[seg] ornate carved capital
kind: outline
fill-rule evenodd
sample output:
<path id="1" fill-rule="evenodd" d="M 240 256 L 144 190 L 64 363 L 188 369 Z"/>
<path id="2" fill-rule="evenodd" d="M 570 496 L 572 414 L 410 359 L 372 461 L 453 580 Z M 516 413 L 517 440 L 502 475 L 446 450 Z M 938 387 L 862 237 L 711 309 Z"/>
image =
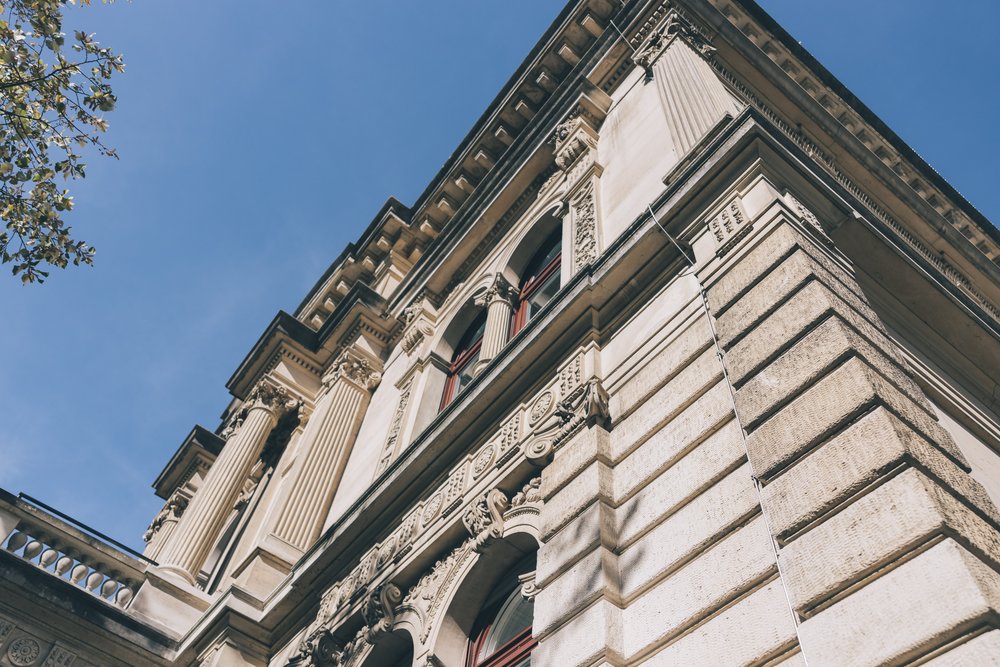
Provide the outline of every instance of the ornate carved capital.
<path id="1" fill-rule="evenodd" d="M 527 600 L 531 600 L 537 595 L 540 590 L 536 585 L 536 571 L 533 570 L 518 576 L 522 596 Z"/>
<path id="2" fill-rule="evenodd" d="M 276 385 L 267 379 L 263 379 L 257 383 L 241 406 L 230 418 L 221 435 L 226 440 L 237 432 L 251 411 L 255 409 L 263 409 L 269 411 L 276 419 L 280 419 L 287 411 L 298 408 L 300 402 L 289 394 L 284 388 Z"/>
<path id="3" fill-rule="evenodd" d="M 517 290 L 502 274 L 497 273 L 491 283 L 486 290 L 475 298 L 475 302 L 477 306 L 484 307 L 496 301 L 501 301 L 512 306 L 517 296 Z"/>
<path id="4" fill-rule="evenodd" d="M 653 76 L 652 66 L 666 50 L 675 38 L 682 38 L 696 53 L 709 60 L 716 50 L 709 42 L 705 35 L 688 20 L 673 9 L 667 16 L 661 26 L 652 32 L 633 57 L 633 61 L 645 70 L 645 77 L 647 81 L 652 80 Z"/>
<path id="5" fill-rule="evenodd" d="M 337 359 L 329 368 L 322 381 L 324 386 L 328 388 L 340 379 L 346 380 L 366 390 L 372 390 L 376 388 L 381 380 L 381 374 L 367 357 L 363 356 L 349 347 Z"/>
<path id="6" fill-rule="evenodd" d="M 374 588 L 369 594 L 362 609 L 362 614 L 367 625 L 366 637 L 368 642 L 373 644 L 383 635 L 391 629 L 395 618 L 395 609 L 402 601 L 402 593 L 398 586 L 390 582 L 386 582 Z"/>
<path id="7" fill-rule="evenodd" d="M 504 523 L 503 514 L 509 505 L 506 495 L 498 489 L 492 489 L 482 498 L 467 510 L 462 519 L 464 525 L 474 539 L 472 547 L 474 551 L 482 551 L 488 544 L 502 536 Z"/>
<path id="8" fill-rule="evenodd" d="M 409 354 L 426 338 L 431 336 L 434 330 L 423 303 L 423 298 L 412 304 L 403 311 L 401 317 L 404 327 L 402 337 L 400 342 L 405 352 Z"/>
<path id="9" fill-rule="evenodd" d="M 148 543 L 159 530 L 167 520 L 176 520 L 181 517 L 189 502 L 187 496 L 181 495 L 179 489 L 170 496 L 166 502 L 160 512 L 156 515 L 143 535 L 143 540 Z"/>

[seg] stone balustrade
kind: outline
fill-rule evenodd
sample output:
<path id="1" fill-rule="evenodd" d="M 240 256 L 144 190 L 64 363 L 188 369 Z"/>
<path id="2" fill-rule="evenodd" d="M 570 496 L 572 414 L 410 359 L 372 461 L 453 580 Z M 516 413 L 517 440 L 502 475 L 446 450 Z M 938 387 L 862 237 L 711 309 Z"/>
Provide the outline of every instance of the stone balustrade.
<path id="1" fill-rule="evenodd" d="M 83 531 L 22 498 L 16 498 L 0 490 L 0 543 L 5 551 L 20 557 L 52 575 L 81 588 L 109 603 L 122 608 L 128 607 L 145 578 L 146 561 L 126 553 L 117 547 Z"/>

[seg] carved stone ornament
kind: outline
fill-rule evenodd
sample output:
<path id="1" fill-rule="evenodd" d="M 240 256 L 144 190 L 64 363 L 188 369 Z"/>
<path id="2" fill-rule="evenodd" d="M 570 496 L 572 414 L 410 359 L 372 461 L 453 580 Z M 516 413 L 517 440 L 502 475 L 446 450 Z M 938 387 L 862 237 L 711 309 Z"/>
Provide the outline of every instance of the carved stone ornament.
<path id="1" fill-rule="evenodd" d="M 57 645 L 49 652 L 42 667 L 70 667 L 77 658 L 76 654 L 64 648 Z M 80 665 L 80 663 L 75 664 Z"/>
<path id="2" fill-rule="evenodd" d="M 596 207 L 593 184 L 590 184 L 574 197 L 570 205 L 573 217 L 573 261 L 575 271 L 594 261 L 597 257 Z"/>
<path id="3" fill-rule="evenodd" d="M 670 12 L 661 26 L 652 32 L 633 57 L 633 61 L 645 70 L 646 81 L 653 80 L 653 65 L 666 50 L 674 39 L 678 37 L 684 40 L 693 50 L 704 58 L 711 59 L 716 50 L 702 33 L 689 21 L 675 10 Z"/>
<path id="4" fill-rule="evenodd" d="M 548 413 L 554 400 L 551 391 L 546 391 L 536 398 L 530 409 L 529 418 L 529 426 L 533 427 L 541 421 Z"/>
<path id="5" fill-rule="evenodd" d="M 733 248 L 752 228 L 748 216 L 743 208 L 739 197 L 735 197 L 726 204 L 720 212 L 708 221 L 708 227 L 716 242 L 716 255 L 721 256 Z"/>
<path id="6" fill-rule="evenodd" d="M 236 433 L 252 409 L 264 409 L 270 411 L 277 419 L 289 410 L 298 408 L 300 402 L 292 397 L 285 389 L 266 380 L 262 380 L 255 386 L 241 406 L 232 416 L 221 434 L 223 438 L 227 439 Z"/>
<path id="7" fill-rule="evenodd" d="M 463 524 L 473 538 L 472 549 L 480 553 L 488 544 L 502 536 L 504 523 L 503 514 L 509 505 L 506 495 L 498 489 L 492 489 L 482 498 L 471 506 L 462 517 Z"/>
<path id="8" fill-rule="evenodd" d="M 324 387 L 331 387 L 337 380 L 342 378 L 355 384 L 367 390 L 372 390 L 376 388 L 381 380 L 381 374 L 366 357 L 362 356 L 350 349 L 346 349 L 331 365 L 322 380 Z"/>
<path id="9" fill-rule="evenodd" d="M 40 655 L 41 649 L 39 643 L 33 639 L 28 637 L 21 637 L 12 641 L 8 648 L 7 653 L 7 658 L 11 664 L 17 667 L 28 667 L 36 663 Z"/>
<path id="10" fill-rule="evenodd" d="M 537 430 L 542 435 L 538 439 L 531 441 L 525 449 L 525 457 L 534 464 L 541 466 L 547 464 L 551 456 L 558 447 L 582 427 L 596 425 L 607 426 L 609 418 L 608 395 L 598 379 L 593 379 L 574 390 L 575 391 L 559 403 L 553 413 Z"/>
<path id="11" fill-rule="evenodd" d="M 421 577 L 409 592 L 403 602 L 403 607 L 414 610 L 421 619 L 422 626 L 420 634 L 420 642 L 426 642 L 434 626 L 434 621 L 450 589 L 459 575 L 466 560 L 474 553 L 471 548 L 474 540 L 469 539 L 451 552 L 446 558 L 437 561 L 430 571 Z"/>
<path id="12" fill-rule="evenodd" d="M 419 301 L 412 304 L 404 310 L 401 317 L 404 327 L 402 337 L 400 342 L 405 352 L 409 354 L 426 338 L 431 336 L 434 330 L 431 323 L 424 314 L 424 309 Z"/>
<path id="13" fill-rule="evenodd" d="M 403 420 L 411 395 L 412 379 L 407 382 L 402 391 L 391 421 L 389 430 L 384 443 L 382 449 L 376 469 L 376 474 L 379 474 L 387 468 L 396 450 L 396 447 Z"/>
<path id="14" fill-rule="evenodd" d="M 536 571 L 531 571 L 518 576 L 521 594 L 524 598 L 530 601 L 537 595 L 540 590 L 536 585 Z"/>
<path id="15" fill-rule="evenodd" d="M 501 301 L 512 304 L 517 295 L 517 291 L 502 274 L 498 273 L 486 290 L 475 297 L 475 302 L 477 306 L 484 307 L 495 301 Z"/>
<path id="16" fill-rule="evenodd" d="M 402 601 L 402 593 L 398 586 L 390 582 L 385 582 L 374 588 L 370 593 L 362 609 L 362 614 L 367 625 L 366 637 L 368 642 L 373 644 L 383 635 L 391 630 L 395 617 L 395 609 Z"/>
<path id="17" fill-rule="evenodd" d="M 527 482 L 524 487 L 511 498 L 510 505 L 511 509 L 516 508 L 528 503 L 536 503 L 541 501 L 541 493 L 540 489 L 541 483 L 541 476 L 536 476 Z"/>
<path id="18" fill-rule="evenodd" d="M 288 667 L 339 667 L 343 665 L 348 656 L 348 650 L 349 646 L 338 640 L 328 628 L 320 628 L 310 633 L 301 643 L 297 652 L 286 663 Z"/>
<path id="19" fill-rule="evenodd" d="M 176 520 L 181 517 L 188 504 L 188 498 L 180 494 L 179 490 L 174 492 L 166 502 L 160 512 L 156 515 L 143 535 L 143 540 L 148 543 L 159 530 L 166 521 L 171 519 Z"/>

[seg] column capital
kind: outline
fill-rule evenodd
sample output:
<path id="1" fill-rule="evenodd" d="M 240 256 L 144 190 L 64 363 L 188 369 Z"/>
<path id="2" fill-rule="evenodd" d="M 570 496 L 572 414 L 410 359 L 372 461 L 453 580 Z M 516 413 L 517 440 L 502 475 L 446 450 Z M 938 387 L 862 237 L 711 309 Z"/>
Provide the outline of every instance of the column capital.
<path id="1" fill-rule="evenodd" d="M 517 296 L 517 290 L 502 274 L 498 272 L 486 290 L 475 298 L 476 305 L 483 307 L 488 306 L 493 303 L 499 301 L 503 302 L 509 306 L 512 306 Z"/>
<path id="2" fill-rule="evenodd" d="M 349 346 L 340 355 L 330 366 L 322 380 L 323 385 L 327 390 L 338 380 L 342 378 L 368 391 L 376 389 L 381 380 L 381 373 L 376 367 L 375 363 L 366 356 Z"/>
<path id="3" fill-rule="evenodd" d="M 245 400 L 239 410 L 233 413 L 221 434 L 224 439 L 228 439 L 237 432 L 251 410 L 260 409 L 266 410 L 277 420 L 287 411 L 298 407 L 301 403 L 283 388 L 265 379 L 257 383 Z"/>

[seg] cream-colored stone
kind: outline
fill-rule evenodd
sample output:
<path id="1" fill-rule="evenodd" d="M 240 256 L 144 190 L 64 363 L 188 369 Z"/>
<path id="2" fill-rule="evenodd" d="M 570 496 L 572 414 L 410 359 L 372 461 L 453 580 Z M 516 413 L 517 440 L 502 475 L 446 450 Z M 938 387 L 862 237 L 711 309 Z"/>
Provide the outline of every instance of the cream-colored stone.
<path id="1" fill-rule="evenodd" d="M 722 439 L 730 442 L 738 436 L 742 447 L 742 434 L 733 417 L 731 398 L 725 383 L 718 383 L 630 454 L 616 466 L 614 480 L 614 499 L 617 504 L 628 498 L 651 479 L 658 475 L 672 465 L 692 447 L 706 439 Z"/>
<path id="2" fill-rule="evenodd" d="M 532 664 L 572 667 L 591 664 L 610 648 L 614 650 L 621 642 L 621 629 L 620 610 L 607 600 L 599 600 L 549 635 L 536 635 L 540 643 L 532 653 Z"/>
<path id="3" fill-rule="evenodd" d="M 974 665 L 978 667 L 995 667 L 1000 666 L 1000 630 L 993 629 L 951 648 L 947 652 L 932 659 L 923 664 L 927 667 L 966 667 Z"/>
<path id="4" fill-rule="evenodd" d="M 754 592 L 731 607 L 727 608 L 642 663 L 649 666 L 704 665 L 721 665 L 734 666 L 758 664 L 791 648 L 795 642 L 795 629 L 779 582 L 775 581 Z"/>
<path id="5" fill-rule="evenodd" d="M 774 555 L 763 519 L 758 517 L 691 561 L 666 579 L 629 603 L 623 612 L 623 652 L 627 659 L 645 651 L 654 643 L 661 643 L 668 637 L 674 636 L 711 614 L 776 572 Z"/>
<path id="6" fill-rule="evenodd" d="M 612 460 L 617 461 L 638 446 L 675 416 L 706 389 L 716 383 L 722 376 L 722 367 L 713 348 L 708 348 L 692 362 L 624 419 L 614 424 L 614 436 L 611 440 L 611 452 Z"/>
<path id="7" fill-rule="evenodd" d="M 773 362 L 751 378 L 736 394 L 736 405 L 745 428 L 751 429 L 778 406 L 824 375 L 845 358 L 852 355 L 861 357 L 872 367 L 888 378 L 911 399 L 926 410 L 931 411 L 930 406 L 919 387 L 900 368 L 896 363 L 876 349 L 837 318 L 828 318 Z"/>
<path id="8" fill-rule="evenodd" d="M 820 282 L 810 281 L 730 349 L 726 355 L 726 363 L 730 380 L 739 387 L 750 374 L 761 368 L 792 340 L 833 312 L 860 332 L 882 352 L 894 359 L 899 359 L 895 346 L 881 330 L 866 319 L 851 305 Z"/>
<path id="9" fill-rule="evenodd" d="M 1000 565 L 1000 532 L 977 516 L 934 482 L 915 469 L 908 469 L 802 535 L 781 550 L 783 570 L 796 610 L 803 613 L 876 570 L 889 564 L 938 536 L 955 534 Z"/>
<path id="10" fill-rule="evenodd" d="M 725 427 L 705 440 L 668 468 L 652 477 L 650 482 L 614 511 L 614 534 L 618 539 L 618 544 L 623 547 L 669 515 L 678 507 L 720 480 L 746 460 L 741 434 L 735 421 L 729 421 Z M 646 445 L 656 444 L 656 440 L 652 438 Z"/>
<path id="11" fill-rule="evenodd" d="M 612 513 L 606 506 L 600 503 L 593 503 L 576 517 L 545 540 L 537 551 L 536 582 L 541 587 L 592 550 L 597 548 L 601 543 L 602 533 L 610 532 L 604 527 L 611 523 L 607 517 Z"/>
<path id="12" fill-rule="evenodd" d="M 690 557 L 714 543 L 760 510 L 748 467 L 744 465 L 676 511 L 671 516 L 648 532 L 622 552 L 619 559 L 619 569 L 621 577 L 621 594 L 626 598 L 630 598 L 662 577 Z"/>
<path id="13" fill-rule="evenodd" d="M 597 548 L 559 576 L 546 582 L 535 598 L 534 609 L 533 632 L 538 635 L 547 635 L 558 625 L 575 615 L 599 595 L 616 595 L 617 584 L 614 566 L 615 555 L 603 548 Z"/>
<path id="14" fill-rule="evenodd" d="M 720 342 L 727 349 L 736 338 L 755 325 L 807 281 L 817 280 L 861 312 L 868 320 L 877 321 L 877 317 L 871 309 L 825 268 L 802 250 L 797 250 L 786 259 L 736 302 L 717 319 L 716 327 Z"/>
<path id="15" fill-rule="evenodd" d="M 784 539 L 874 482 L 889 471 L 906 464 L 914 465 L 946 484 L 998 524 L 1000 515 L 983 488 L 937 448 L 900 421 L 882 406 L 865 416 L 764 487 L 762 493 L 772 529 L 779 538 Z"/>
<path id="16" fill-rule="evenodd" d="M 610 474 L 605 464 L 599 461 L 594 461 L 556 494 L 546 501 L 541 512 L 541 522 L 542 540 L 546 539 L 578 515 L 587 507 L 603 498 L 610 499 Z"/>
<path id="17" fill-rule="evenodd" d="M 915 404 L 859 358 L 853 357 L 811 387 L 748 435 L 747 444 L 755 470 L 760 477 L 766 480 L 774 476 L 775 472 L 800 456 L 848 421 L 879 404 L 883 404 L 920 432 L 947 449 L 957 459 L 962 459 L 951 438 L 928 413 Z"/>
<path id="18" fill-rule="evenodd" d="M 700 354 L 712 346 L 711 330 L 706 319 L 700 316 L 680 335 L 652 357 L 644 362 L 642 371 L 632 376 L 610 396 L 609 405 L 611 416 L 617 420 L 634 408 L 639 402 L 648 397 L 694 360 Z"/>
<path id="19" fill-rule="evenodd" d="M 994 618 L 1000 608 L 1000 575 L 951 539 L 946 539 L 926 552 L 890 571 L 799 626 L 802 649 L 811 667 L 831 667 L 900 664 L 938 646 L 988 618 Z"/>

